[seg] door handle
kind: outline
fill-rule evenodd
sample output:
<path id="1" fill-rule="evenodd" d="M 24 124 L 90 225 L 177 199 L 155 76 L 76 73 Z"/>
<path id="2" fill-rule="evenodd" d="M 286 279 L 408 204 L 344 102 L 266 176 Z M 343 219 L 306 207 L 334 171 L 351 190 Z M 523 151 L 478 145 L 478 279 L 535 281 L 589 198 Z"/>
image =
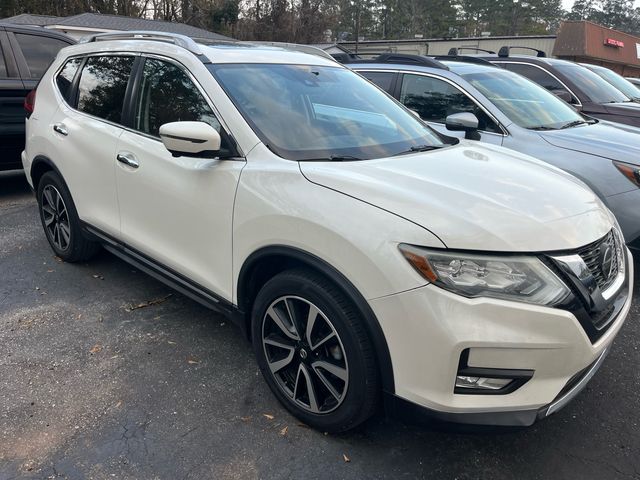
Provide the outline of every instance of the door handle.
<path id="1" fill-rule="evenodd" d="M 116 158 L 119 162 L 124 164 L 132 168 L 137 168 L 139 167 L 139 163 L 136 158 L 132 154 L 124 153 L 119 153 Z"/>
<path id="2" fill-rule="evenodd" d="M 64 124 L 60 123 L 58 124 L 54 124 L 53 126 L 53 130 L 58 133 L 64 136 L 68 136 L 68 132 Z"/>

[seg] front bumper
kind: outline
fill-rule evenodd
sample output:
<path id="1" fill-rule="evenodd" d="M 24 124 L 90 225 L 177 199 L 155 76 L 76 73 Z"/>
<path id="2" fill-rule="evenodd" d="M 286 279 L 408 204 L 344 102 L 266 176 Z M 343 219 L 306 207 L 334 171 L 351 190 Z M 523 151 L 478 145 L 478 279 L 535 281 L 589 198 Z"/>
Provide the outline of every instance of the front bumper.
<path id="1" fill-rule="evenodd" d="M 485 298 L 470 299 L 451 294 L 431 284 L 420 288 L 370 301 L 387 339 L 393 365 L 395 393 L 387 396 L 387 407 L 391 414 L 414 417 L 412 422 L 422 417 L 460 423 L 525 426 L 553 413 L 561 408 L 580 392 L 601 365 L 630 308 L 632 298 L 629 294 L 622 308 L 603 335 L 592 343 L 578 319 L 571 313 L 564 310 Z M 461 353 L 469 348 L 468 366 L 484 368 L 534 370 L 533 377 L 515 391 L 501 395 L 453 394 Z M 627 288 L 633 292 L 633 260 L 627 254 Z"/>

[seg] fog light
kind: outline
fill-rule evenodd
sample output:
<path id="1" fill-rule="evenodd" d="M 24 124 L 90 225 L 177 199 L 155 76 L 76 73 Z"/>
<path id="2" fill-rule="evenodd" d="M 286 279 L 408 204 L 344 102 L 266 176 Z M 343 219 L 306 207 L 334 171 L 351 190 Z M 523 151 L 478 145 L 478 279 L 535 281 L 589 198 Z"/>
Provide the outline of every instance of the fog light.
<path id="1" fill-rule="evenodd" d="M 499 390 L 505 387 L 514 380 L 510 378 L 492 378 L 484 377 L 466 376 L 458 375 L 456 378 L 455 388 L 459 388 L 481 390 Z"/>

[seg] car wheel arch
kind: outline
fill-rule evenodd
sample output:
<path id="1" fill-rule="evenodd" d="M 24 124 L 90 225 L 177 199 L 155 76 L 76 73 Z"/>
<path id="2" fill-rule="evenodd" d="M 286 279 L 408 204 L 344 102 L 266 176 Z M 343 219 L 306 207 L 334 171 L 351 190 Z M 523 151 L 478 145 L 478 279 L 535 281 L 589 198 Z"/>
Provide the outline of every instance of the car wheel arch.
<path id="1" fill-rule="evenodd" d="M 250 336 L 250 314 L 253 302 L 262 285 L 276 274 L 292 268 L 308 268 L 329 279 L 349 297 L 361 314 L 365 328 L 374 346 L 379 371 L 384 391 L 391 393 L 395 392 L 393 371 L 389 349 L 381 327 L 373 311 L 365 299 L 347 277 L 326 261 L 299 248 L 281 245 L 276 245 L 261 248 L 247 257 L 240 270 L 237 283 L 237 306 L 244 313 L 241 326 L 246 334 Z"/>
<path id="2" fill-rule="evenodd" d="M 68 189 L 68 187 L 61 172 L 53 162 L 52 160 L 47 157 L 42 155 L 37 155 L 34 159 L 31 165 L 30 175 L 33 185 L 34 190 L 37 192 L 39 182 L 42 177 L 45 173 L 49 171 L 53 171 L 59 175 L 59 176 L 65 184 Z"/>

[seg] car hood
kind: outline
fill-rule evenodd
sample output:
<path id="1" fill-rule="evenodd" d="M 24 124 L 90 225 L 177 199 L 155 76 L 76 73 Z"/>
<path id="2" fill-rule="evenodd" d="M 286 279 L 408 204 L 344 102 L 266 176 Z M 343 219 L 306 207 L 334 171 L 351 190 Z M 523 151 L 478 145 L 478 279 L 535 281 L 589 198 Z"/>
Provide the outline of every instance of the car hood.
<path id="1" fill-rule="evenodd" d="M 640 117 L 640 103 L 632 102 L 625 102 L 621 103 L 613 103 L 601 104 L 609 113 L 627 116 L 632 117 Z"/>
<path id="2" fill-rule="evenodd" d="M 612 219 L 600 200 L 581 182 L 565 172 L 527 156 L 499 147 L 462 141 L 459 145 L 434 151 L 373 160 L 348 162 L 300 162 L 301 171 L 309 181 L 340 192 L 400 216 L 427 229 L 440 238 L 448 248 L 508 252 L 530 252 L 572 249 L 590 243 L 604 236 L 612 227 Z"/>
<path id="3" fill-rule="evenodd" d="M 576 127 L 564 130 L 558 130 L 539 132 L 540 136 L 546 141 L 554 146 L 619 161 L 640 165 L 640 128 L 606 122 L 599 122 L 598 124 Z"/>

